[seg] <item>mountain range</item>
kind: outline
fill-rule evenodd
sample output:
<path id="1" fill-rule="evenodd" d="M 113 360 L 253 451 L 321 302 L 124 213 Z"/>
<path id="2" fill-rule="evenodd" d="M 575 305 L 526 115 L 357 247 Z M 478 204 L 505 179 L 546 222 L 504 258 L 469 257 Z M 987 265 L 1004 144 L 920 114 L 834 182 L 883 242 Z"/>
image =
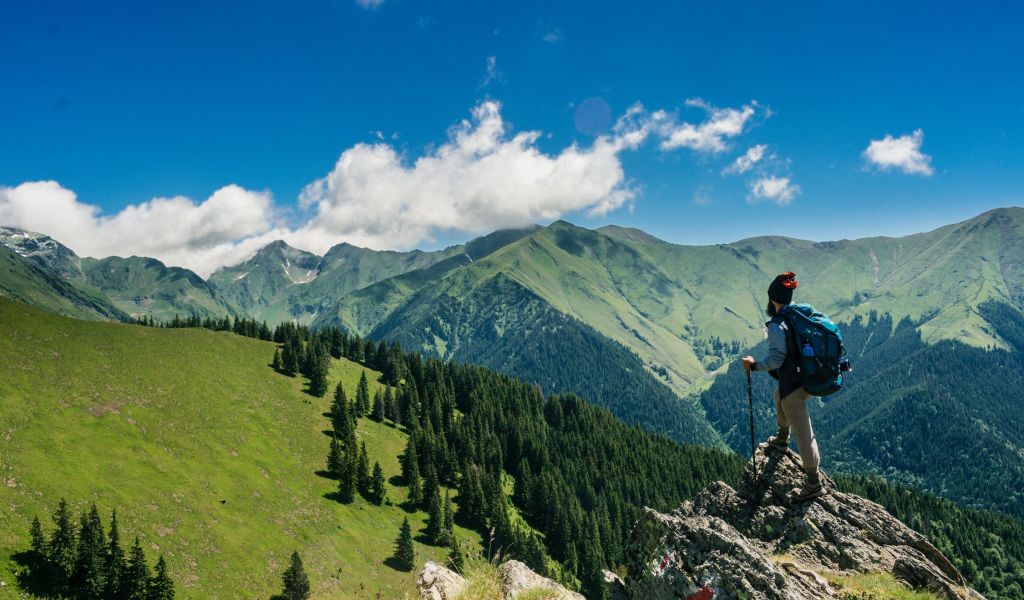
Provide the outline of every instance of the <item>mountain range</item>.
<path id="1" fill-rule="evenodd" d="M 939 348 L 977 363 L 987 356 L 1016 357 L 1021 352 L 1013 324 L 1024 318 L 1024 208 L 1003 208 L 931 231 L 897 238 L 881 237 L 821 242 L 769 236 L 705 246 L 671 244 L 636 229 L 608 226 L 591 231 L 560 220 L 547 226 L 498 231 L 463 244 L 431 252 L 377 251 L 340 243 L 320 257 L 275 241 L 242 263 L 218 270 L 206 281 L 189 271 L 141 257 L 81 258 L 49 236 L 7 228 L 0 230 L 0 293 L 72 317 L 115 320 L 144 316 L 167 321 L 177 314 L 250 317 L 272 323 L 292 321 L 317 327 L 335 325 L 360 335 L 397 341 L 406 349 L 482 365 L 532 381 L 548 393 L 576 392 L 627 420 L 683 441 L 742 448 L 735 366 L 735 358 L 762 343 L 766 287 L 777 272 L 795 270 L 800 282 L 795 301 L 809 301 L 847 327 L 870 328 L 872 333 L 859 336 L 855 363 L 871 367 L 855 371 L 845 400 L 820 414 L 823 443 L 834 460 L 855 470 L 881 472 L 978 505 L 1004 507 L 1006 499 L 951 486 L 951 474 L 968 468 L 972 458 L 960 451 L 954 465 L 921 473 L 900 460 L 902 450 L 874 451 L 883 441 L 865 436 L 872 430 L 900 437 L 890 426 L 894 419 L 913 430 L 941 406 L 962 418 L 949 426 L 964 439 L 986 439 L 984 446 L 998 448 L 986 470 L 1024 456 L 1013 411 L 1020 401 L 1013 393 L 984 392 L 996 404 L 980 412 L 954 388 L 967 382 L 986 387 L 979 370 L 930 373 L 915 400 L 907 390 L 891 390 L 898 373 L 921 373 Z M 917 432 L 920 453 L 942 452 L 938 436 Z M 884 371 L 888 374 L 873 396 L 864 383 Z M 1018 480 L 1019 470 L 1011 464 L 995 484 Z M 760 406 L 759 429 L 770 427 L 770 406 Z"/>

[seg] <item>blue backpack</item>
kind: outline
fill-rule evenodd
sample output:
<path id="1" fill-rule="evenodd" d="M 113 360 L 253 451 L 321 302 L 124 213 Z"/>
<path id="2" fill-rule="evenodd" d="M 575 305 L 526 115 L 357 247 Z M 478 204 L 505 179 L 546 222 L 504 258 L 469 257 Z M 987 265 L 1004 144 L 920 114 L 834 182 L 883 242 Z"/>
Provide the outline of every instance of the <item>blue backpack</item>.
<path id="1" fill-rule="evenodd" d="M 850 364 L 843 345 L 841 332 L 828 316 L 816 310 L 810 304 L 790 304 L 782 307 L 778 313 L 784 319 L 791 333 L 791 354 L 798 367 L 801 383 L 806 390 L 815 396 L 824 396 L 832 394 L 840 390 L 843 384 L 843 373 L 850 370 Z"/>

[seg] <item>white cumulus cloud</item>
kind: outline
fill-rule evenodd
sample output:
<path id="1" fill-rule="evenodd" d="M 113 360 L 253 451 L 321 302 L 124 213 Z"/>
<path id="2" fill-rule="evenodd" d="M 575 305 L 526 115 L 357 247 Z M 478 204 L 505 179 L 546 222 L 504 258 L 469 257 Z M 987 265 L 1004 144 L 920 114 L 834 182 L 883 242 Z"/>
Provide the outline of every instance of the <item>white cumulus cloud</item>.
<path id="1" fill-rule="evenodd" d="M 759 106 L 756 102 L 737 108 L 718 108 L 700 99 L 690 99 L 685 102 L 687 106 L 703 109 L 707 114 L 707 119 L 699 124 L 685 122 L 679 123 L 663 112 L 654 114 L 660 122 L 659 133 L 663 139 L 660 146 L 663 150 L 671 150 L 682 146 L 700 152 L 718 153 L 728 149 L 728 140 L 742 134 L 750 121 L 755 115 Z"/>
<path id="2" fill-rule="evenodd" d="M 734 162 L 723 170 L 721 174 L 742 174 L 749 171 L 759 162 L 764 158 L 768 146 L 764 144 L 760 144 L 751 147 L 742 155 L 737 158 Z"/>
<path id="3" fill-rule="evenodd" d="M 882 140 L 871 140 L 863 155 L 867 162 L 881 170 L 898 169 L 907 174 L 929 176 L 933 174 L 933 170 L 931 166 L 931 157 L 921 151 L 924 135 L 922 129 L 917 129 L 913 133 L 897 137 L 887 134 Z"/>
<path id="4" fill-rule="evenodd" d="M 752 181 L 749 186 L 750 193 L 748 197 L 748 201 L 755 202 L 763 200 L 774 202 L 781 206 L 787 206 L 800 192 L 800 186 L 793 183 L 789 177 L 765 176 Z"/>
<path id="5" fill-rule="evenodd" d="M 388 144 L 360 144 L 343 152 L 330 174 L 310 185 L 303 191 L 303 204 L 315 207 L 315 215 L 296 235 L 314 240 L 341 238 L 374 248 L 407 247 L 431 238 L 434 232 L 449 230 L 477 233 L 503 227 L 521 226 L 575 211 L 603 214 L 622 206 L 636 195 L 627 184 L 619 153 L 640 144 L 647 134 L 623 120 L 616 127 L 612 135 L 600 136 L 586 149 L 573 143 L 556 154 L 546 154 L 536 147 L 539 131 L 525 131 L 509 136 L 497 102 L 487 100 L 473 109 L 472 118 L 453 127 L 445 144 L 409 164 Z"/>

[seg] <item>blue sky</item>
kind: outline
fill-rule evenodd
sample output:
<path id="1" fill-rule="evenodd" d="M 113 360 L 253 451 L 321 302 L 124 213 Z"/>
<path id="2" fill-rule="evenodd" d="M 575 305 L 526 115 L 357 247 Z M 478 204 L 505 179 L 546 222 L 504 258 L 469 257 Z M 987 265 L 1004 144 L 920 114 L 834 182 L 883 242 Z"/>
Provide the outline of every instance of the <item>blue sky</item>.
<path id="1" fill-rule="evenodd" d="M 377 246 L 436 246 L 461 240 L 495 224 L 550 220 L 554 214 L 589 227 L 611 222 L 639 227 L 673 242 L 710 243 L 769 233 L 821 239 L 916 232 L 969 217 L 996 206 L 1024 205 L 1024 9 L 1014 3 L 849 3 L 498 3 L 388 0 L 369 7 L 351 0 L 298 3 L 8 2 L 0 7 L 0 215 L 16 225 L 50 225 L 79 252 L 119 250 L 120 246 L 205 270 L 252 249 L 234 242 L 288 230 L 301 245 L 303 226 L 316 220 L 319 246 L 344 238 Z M 526 160 L 534 153 L 555 159 L 575 143 L 584 154 L 601 139 L 616 140 L 615 122 L 636 102 L 645 108 L 637 119 L 651 131 L 642 142 L 599 159 L 579 173 L 539 190 L 530 189 L 531 176 L 502 178 L 518 161 L 477 172 L 466 183 L 479 191 L 437 212 L 453 211 L 450 222 L 435 214 L 430 226 L 382 229 L 390 205 L 413 225 L 430 212 L 431 194 L 454 190 L 463 168 L 476 168 L 473 157 L 430 172 L 415 172 L 415 161 L 453 143 L 454 127 L 467 118 L 466 136 L 483 126 L 471 114 L 482 107 L 497 106 L 501 145 L 523 131 L 539 131 L 537 139 L 514 147 Z M 737 134 L 719 137 L 719 148 L 700 147 L 700 141 L 665 149 L 671 132 L 716 121 L 714 110 L 745 110 L 754 111 Z M 394 157 L 352 153 L 353 165 L 371 165 L 375 159 L 397 161 L 386 170 L 364 170 L 367 178 L 395 172 L 407 180 L 398 191 L 335 169 L 341 154 L 360 145 L 393 151 Z M 158 214 L 164 227 L 204 231 L 156 248 L 117 230 L 144 231 L 142 212 Z M 745 173 L 722 174 L 740 155 L 762 144 L 764 158 Z M 575 203 L 551 189 L 566 185 L 609 189 Z M 215 228 L 216 206 L 239 215 L 240 224 Z M 190 253 L 204 244 L 221 248 L 216 258 L 196 258 Z M 513 188 L 491 198 L 488 175 Z M 891 136 L 873 164 L 865 150 Z M 421 195 L 411 209 L 388 194 Z M 55 181 L 61 188 L 17 188 L 37 181 Z M 69 224 L 57 215 L 78 211 L 85 217 Z M 511 204 L 522 201 L 541 207 L 526 213 Z M 618 165 L 622 179 L 595 181 L 607 176 Z M 773 178 L 776 186 L 756 188 L 758 181 Z M 382 211 L 357 226 L 365 211 Z M 481 218 L 462 218 L 483 205 Z M 32 206 L 49 207 L 45 214 L 32 214 Z M 144 204 L 178 196 L 176 203 Z M 201 206 L 220 191 L 222 200 Z"/>

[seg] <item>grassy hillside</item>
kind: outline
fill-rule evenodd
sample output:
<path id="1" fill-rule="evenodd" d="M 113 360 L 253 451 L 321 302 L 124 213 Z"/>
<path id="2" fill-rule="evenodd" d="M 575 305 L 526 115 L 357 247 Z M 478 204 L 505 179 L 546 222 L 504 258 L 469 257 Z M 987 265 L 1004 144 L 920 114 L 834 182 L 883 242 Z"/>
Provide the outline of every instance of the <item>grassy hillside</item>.
<path id="1" fill-rule="evenodd" d="M 414 574 L 397 572 L 384 564 L 406 511 L 396 506 L 375 507 L 360 499 L 347 506 L 325 498 L 337 485 L 315 473 L 323 467 L 328 447 L 328 399 L 315 399 L 302 392 L 304 382 L 274 373 L 267 365 L 274 349 L 270 343 L 204 330 L 168 330 L 66 319 L 0 298 L 0 320 L 6 333 L 0 339 L 0 421 L 0 481 L 0 578 L 11 585 L 17 565 L 8 557 L 27 547 L 29 522 L 37 514 L 49 529 L 48 517 L 63 495 L 77 513 L 95 501 L 108 519 L 110 508 L 117 508 L 123 531 L 138 533 L 151 559 L 163 553 L 182 598 L 266 597 L 279 589 L 280 575 L 292 550 L 299 550 L 313 584 L 314 597 L 372 598 L 379 589 L 388 597 L 400 597 L 414 588 Z M 371 461 L 380 460 L 387 479 L 400 473 L 397 457 L 406 444 L 406 434 L 392 427 L 362 418 L 358 435 L 366 442 Z M 353 393 L 362 368 L 343 360 L 334 362 L 330 376 Z M 442 550 L 417 544 L 419 559 L 442 558 Z M 390 499 L 404 501 L 405 489 L 388 485 Z M 422 526 L 425 514 L 409 514 L 415 532 Z M 461 528 L 460 536 L 478 547 L 479 537 Z"/>
<path id="2" fill-rule="evenodd" d="M 79 287 L 54 273 L 39 267 L 6 247 L 0 245 L 0 296 L 20 301 L 55 313 L 83 319 L 96 320 L 126 320 L 129 316 L 117 308 L 100 295 Z"/>

